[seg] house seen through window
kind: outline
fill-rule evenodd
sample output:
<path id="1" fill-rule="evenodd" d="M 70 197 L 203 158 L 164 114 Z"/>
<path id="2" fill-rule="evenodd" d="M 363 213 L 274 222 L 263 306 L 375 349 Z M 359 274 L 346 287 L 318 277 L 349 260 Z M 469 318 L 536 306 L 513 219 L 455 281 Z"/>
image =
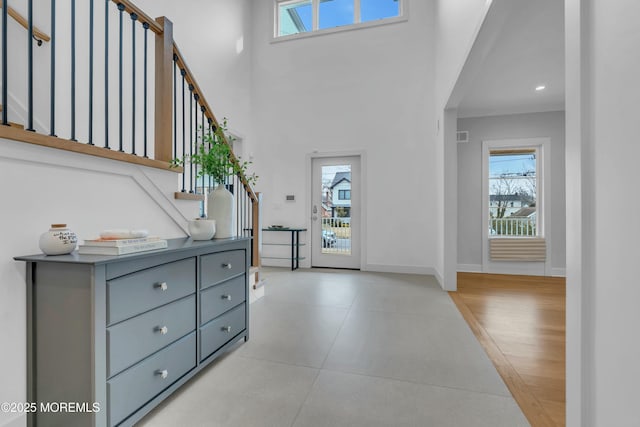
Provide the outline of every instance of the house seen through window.
<path id="1" fill-rule="evenodd" d="M 537 150 L 533 148 L 528 149 L 512 149 L 490 150 L 489 160 L 489 235 L 496 236 L 534 237 L 539 235 L 538 218 L 538 201 Z"/>
<path id="2" fill-rule="evenodd" d="M 276 0 L 276 14 L 277 18 L 275 36 L 279 37 L 335 28 L 400 17 L 402 13 L 402 4 L 404 0 Z"/>

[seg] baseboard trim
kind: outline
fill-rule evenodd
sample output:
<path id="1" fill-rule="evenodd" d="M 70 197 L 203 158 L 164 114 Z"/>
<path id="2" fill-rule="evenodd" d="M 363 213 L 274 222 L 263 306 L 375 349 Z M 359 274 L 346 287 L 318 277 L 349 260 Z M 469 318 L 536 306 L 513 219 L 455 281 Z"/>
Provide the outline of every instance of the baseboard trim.
<path id="1" fill-rule="evenodd" d="M 430 275 L 438 277 L 439 275 L 434 268 L 429 267 L 413 266 L 392 265 L 372 264 L 366 264 L 361 270 L 363 271 L 392 273 L 409 274 Z"/>
<path id="2" fill-rule="evenodd" d="M 458 264 L 457 266 L 457 270 L 458 272 L 477 273 L 481 273 L 482 271 L 482 265 L 480 264 Z"/>
<path id="3" fill-rule="evenodd" d="M 553 277 L 566 277 L 566 268 L 552 268 L 551 273 Z"/>

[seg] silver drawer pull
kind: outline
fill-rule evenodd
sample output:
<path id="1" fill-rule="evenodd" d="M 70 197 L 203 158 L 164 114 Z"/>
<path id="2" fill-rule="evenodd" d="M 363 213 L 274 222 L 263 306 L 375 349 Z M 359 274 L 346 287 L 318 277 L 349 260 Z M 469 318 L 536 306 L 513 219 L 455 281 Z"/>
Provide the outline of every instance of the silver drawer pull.
<path id="1" fill-rule="evenodd" d="M 221 299 L 230 301 L 232 300 L 232 296 L 230 295 L 223 295 L 222 294 Z"/>
<path id="2" fill-rule="evenodd" d="M 154 286 L 155 288 L 160 290 L 162 291 L 166 291 L 168 288 L 168 286 L 166 282 L 162 282 L 160 283 L 156 283 Z"/>
<path id="3" fill-rule="evenodd" d="M 168 333 L 168 329 L 167 326 L 156 326 L 154 330 L 156 332 L 158 332 L 162 334 L 162 335 L 166 335 Z"/>
<path id="4" fill-rule="evenodd" d="M 225 326 L 221 328 L 221 331 L 229 333 L 230 331 L 231 333 L 231 327 L 229 326 Z"/>
<path id="5" fill-rule="evenodd" d="M 222 266 L 223 268 L 232 269 L 232 264 L 230 263 L 223 263 Z"/>
<path id="6" fill-rule="evenodd" d="M 159 376 L 163 379 L 166 379 L 168 376 L 168 370 L 156 370 L 155 373 L 155 375 Z"/>

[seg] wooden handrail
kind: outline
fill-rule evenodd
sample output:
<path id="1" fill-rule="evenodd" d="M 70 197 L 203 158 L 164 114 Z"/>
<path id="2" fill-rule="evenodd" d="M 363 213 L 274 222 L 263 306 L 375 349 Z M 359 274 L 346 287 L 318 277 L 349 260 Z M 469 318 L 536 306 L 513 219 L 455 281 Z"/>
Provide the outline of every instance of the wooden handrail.
<path id="1" fill-rule="evenodd" d="M 183 168 L 176 168 L 171 166 L 169 162 L 151 159 L 127 153 L 78 142 L 25 130 L 12 126 L 4 126 L 0 125 L 0 138 L 3 138 L 58 149 L 100 157 L 129 163 L 161 169 L 179 173 L 183 173 Z"/>
<path id="2" fill-rule="evenodd" d="M 193 93 L 199 95 L 199 99 L 198 101 L 205 109 L 205 116 L 212 121 L 215 126 L 219 128 L 219 123 L 216 118 L 202 91 L 194 78 L 192 73 L 184 60 L 176 43 L 174 41 L 173 45 L 174 53 L 177 58 L 177 64 L 179 68 L 185 70 L 185 79 L 189 85 L 193 85 Z M 258 199 L 243 173 L 241 171 L 238 175 L 247 193 L 254 204 L 258 203 Z M 233 152 L 231 152 L 231 159 L 233 163 L 238 164 L 240 163 Z M 228 145 L 230 145 L 225 135 L 223 135 L 224 142 Z"/>
<path id="3" fill-rule="evenodd" d="M 125 9 L 123 10 L 130 14 L 134 13 L 138 16 L 138 20 L 142 23 L 147 23 L 152 31 L 160 36 L 163 32 L 163 27 L 159 23 L 144 12 L 129 0 L 112 0 L 114 3 L 123 5 Z"/>
<path id="4" fill-rule="evenodd" d="M 14 9 L 8 5 L 7 10 L 8 15 L 10 16 L 23 27 L 28 30 L 29 27 L 28 20 L 20 14 Z M 36 27 L 34 25 L 33 30 L 33 35 L 39 43 L 37 44 L 41 44 L 41 42 L 50 42 L 50 37 L 45 33 Z M 0 8 L 4 8 L 4 1 L 0 0 Z"/>

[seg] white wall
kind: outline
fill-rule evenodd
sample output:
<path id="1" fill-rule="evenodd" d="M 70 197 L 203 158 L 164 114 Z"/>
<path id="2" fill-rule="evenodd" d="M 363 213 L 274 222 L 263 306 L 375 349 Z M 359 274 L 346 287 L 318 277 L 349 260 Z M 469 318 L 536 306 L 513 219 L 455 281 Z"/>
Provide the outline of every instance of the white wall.
<path id="1" fill-rule="evenodd" d="M 437 192 L 435 202 L 438 207 L 436 218 L 438 225 L 436 238 L 437 252 L 436 270 L 441 274 L 444 288 L 451 291 L 457 288 L 456 270 L 457 264 L 456 254 L 457 216 L 457 206 L 455 194 L 457 188 L 456 169 L 457 160 L 454 146 L 457 112 L 457 105 L 447 105 L 478 33 L 491 4 L 492 0 L 437 0 L 435 4 L 436 40 L 436 67 L 434 104 L 436 116 L 435 123 L 426 123 L 436 128 L 435 171 Z"/>
<path id="2" fill-rule="evenodd" d="M 98 235 L 101 230 L 111 228 L 147 229 L 152 233 L 168 238 L 185 236 L 186 218 L 197 216 L 197 206 L 189 202 L 172 200 L 176 179 L 176 173 L 131 165 L 109 160 L 1 139 L 0 162 L 0 187 L 3 197 L 0 219 L 3 225 L 3 243 L 0 248 L 0 334 L 3 343 L 0 358 L 0 402 L 24 402 L 26 398 L 26 336 L 25 263 L 13 261 L 13 256 L 40 253 L 38 242 L 40 234 L 48 230 L 51 223 L 65 223 L 83 239 Z M 0 412 L 0 425 L 4 425 L 16 418 L 22 418 L 17 414 Z"/>
<path id="3" fill-rule="evenodd" d="M 640 44 L 640 2 L 620 1 L 592 1 L 568 2 L 569 60 L 577 61 L 582 67 L 568 66 L 568 89 L 567 108 L 573 107 L 578 116 L 571 115 L 571 133 L 567 143 L 572 155 L 567 158 L 570 171 L 567 193 L 580 192 L 580 206 L 568 208 L 568 214 L 581 210 L 576 218 L 569 216 L 568 221 L 578 221 L 582 231 L 571 226 L 568 236 L 568 308 L 568 355 L 580 357 L 581 371 L 573 370 L 568 359 L 568 392 L 571 397 L 571 426 L 638 425 L 638 385 L 640 381 L 640 342 L 636 328 L 640 323 L 638 272 L 637 267 L 640 230 L 620 219 L 625 213 L 639 211 L 640 203 L 637 193 L 637 164 L 640 157 L 640 146 L 631 133 L 640 116 L 640 86 L 637 81 L 640 70 L 640 56 L 632 54 Z M 574 256 L 574 243 L 581 245 L 579 257 Z M 581 409 L 573 400 L 582 394 Z M 583 321 L 582 325 L 575 322 L 576 316 Z M 580 299 L 579 306 L 575 306 L 575 299 Z"/>
<path id="4" fill-rule="evenodd" d="M 436 3 L 437 53 L 436 96 L 436 103 L 441 109 L 446 104 L 463 67 L 484 18 L 490 7 L 492 0 L 438 0 Z"/>
<path id="5" fill-rule="evenodd" d="M 251 123 L 250 112 L 251 39 L 252 35 L 250 0 L 185 0 L 178 2 L 174 0 L 136 0 L 135 3 L 151 17 L 165 16 L 173 22 L 174 38 L 184 58 L 204 93 L 215 115 L 220 121 L 226 116 L 229 120 L 229 128 L 240 136 L 248 135 Z"/>
<path id="6" fill-rule="evenodd" d="M 257 173 L 261 176 L 256 189 L 264 192 L 263 223 L 309 226 L 310 208 L 304 196 L 310 192 L 308 155 L 316 150 L 322 152 L 364 151 L 366 155 L 364 171 L 367 222 L 362 230 L 366 240 L 366 256 L 364 268 L 380 268 L 388 270 L 432 272 L 436 262 L 437 212 L 436 197 L 437 193 L 435 148 L 433 137 L 434 21 L 432 1 L 415 0 L 410 2 L 408 22 L 274 43 L 268 39 L 273 32 L 270 1 L 254 1 L 253 20 L 254 36 L 252 66 L 252 94 L 253 132 L 249 149 L 253 154 Z M 285 194 L 297 195 L 297 202 L 285 203 Z"/>
<path id="7" fill-rule="evenodd" d="M 550 162 L 551 182 L 545 183 L 545 188 L 550 191 L 550 200 L 551 218 L 548 218 L 551 233 L 547 238 L 551 255 L 552 269 L 555 275 L 563 275 L 565 270 L 565 167 L 565 139 L 564 112 L 546 112 L 538 113 L 458 119 L 458 130 L 469 132 L 469 142 L 458 144 L 458 185 L 457 189 L 458 199 L 458 254 L 457 259 L 459 268 L 469 271 L 482 271 L 482 140 L 546 137 L 551 138 L 551 152 L 549 158 Z"/>

